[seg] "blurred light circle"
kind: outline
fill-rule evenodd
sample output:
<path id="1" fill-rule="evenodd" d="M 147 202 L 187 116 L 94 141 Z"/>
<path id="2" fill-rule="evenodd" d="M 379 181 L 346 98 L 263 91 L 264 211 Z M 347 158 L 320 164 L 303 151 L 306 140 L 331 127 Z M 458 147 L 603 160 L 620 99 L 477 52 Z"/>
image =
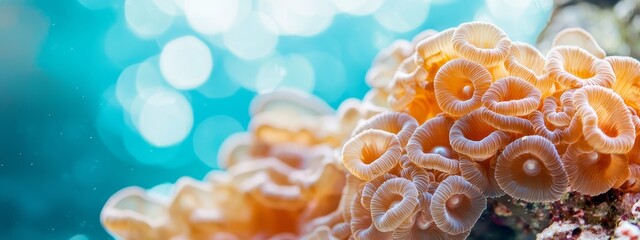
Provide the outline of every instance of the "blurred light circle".
<path id="1" fill-rule="evenodd" d="M 508 19 L 514 20 L 523 14 L 524 10 L 525 11 L 535 10 L 531 8 L 532 1 L 528 0 L 485 0 L 486 6 L 489 11 L 494 18 L 507 20 Z"/>
<path id="2" fill-rule="evenodd" d="M 176 16 L 182 14 L 182 7 L 179 5 L 178 0 L 152 0 L 157 7 L 164 12 L 170 15 Z"/>
<path id="3" fill-rule="evenodd" d="M 379 51 L 380 51 L 388 47 L 395 39 L 394 34 L 388 32 L 382 31 L 375 31 L 372 38 L 373 42 L 373 46 Z"/>
<path id="4" fill-rule="evenodd" d="M 149 56 L 150 55 L 159 53 L 159 47 L 155 44 L 149 44 L 149 41 L 144 41 L 137 35 L 131 31 L 127 25 L 126 20 L 122 20 L 117 22 L 108 30 L 104 39 L 104 51 L 111 62 L 120 67 L 124 67 L 129 66 L 132 62 L 136 62 Z"/>
<path id="5" fill-rule="evenodd" d="M 213 67 L 213 62 L 210 50 L 207 45 L 194 36 L 185 36 L 173 40 L 169 42 L 164 46 L 160 55 L 160 70 L 166 81 L 176 89 L 185 90 L 196 88 L 204 83 L 208 79 Z"/>
<path id="6" fill-rule="evenodd" d="M 173 16 L 168 14 L 162 10 L 152 1 L 129 0 L 125 0 L 124 13 L 128 24 L 134 32 L 143 37 L 153 37 L 164 33 L 171 25 L 173 21 Z"/>
<path id="7" fill-rule="evenodd" d="M 269 92 L 278 87 L 293 88 L 308 92 L 312 90 L 315 84 L 315 79 L 313 67 L 309 61 L 304 56 L 297 54 L 292 54 L 287 56 L 278 56 L 270 60 L 263 64 L 257 74 L 256 81 L 256 90 L 261 93 Z"/>
<path id="8" fill-rule="evenodd" d="M 398 1 L 385 1 L 382 6 L 378 8 L 374 15 L 374 17 L 378 23 L 388 30 L 401 33 L 407 32 L 418 28 L 426 19 L 428 15 L 430 6 L 429 0 L 400 0 Z"/>
<path id="9" fill-rule="evenodd" d="M 191 130 L 193 123 L 193 113 L 190 104 L 184 96 L 174 91 L 167 89 L 160 89 L 145 100 L 140 110 L 137 125 L 139 132 L 146 141 L 155 146 L 160 147 L 172 146 L 181 142 L 187 137 Z"/>
<path id="10" fill-rule="evenodd" d="M 149 58 L 143 62 L 139 64 L 136 76 L 136 81 L 135 83 L 137 92 L 139 97 L 144 99 L 148 98 L 150 94 L 155 93 L 155 89 L 160 87 L 164 88 L 168 88 L 169 86 L 165 81 L 160 71 L 159 66 L 159 56 L 154 56 Z M 135 98 L 134 103 L 135 105 Z"/>
<path id="11" fill-rule="evenodd" d="M 197 32 L 204 34 L 215 34 L 224 32 L 228 30 L 236 20 L 238 14 L 239 4 L 239 0 L 184 0 L 184 11 L 188 24 Z"/>
<path id="12" fill-rule="evenodd" d="M 189 160 L 186 156 L 181 156 L 181 152 L 184 143 L 165 147 L 158 147 L 151 144 L 138 133 L 135 129 L 125 128 L 122 134 L 123 141 L 127 151 L 138 162 L 146 165 L 150 165 L 168 167 L 173 167 L 181 165 Z"/>
<path id="13" fill-rule="evenodd" d="M 73 236 L 68 240 L 89 240 L 89 239 L 86 235 L 80 234 L 78 234 Z"/>
<path id="14" fill-rule="evenodd" d="M 124 69 L 119 76 L 116 85 L 115 91 L 116 97 L 121 106 L 126 110 L 129 111 L 137 95 L 136 86 L 136 81 L 139 64 L 134 64 Z"/>
<path id="15" fill-rule="evenodd" d="M 436 5 L 444 5 L 453 3 L 457 1 L 460 1 L 458 0 L 430 0 L 431 2 L 431 4 Z"/>
<path id="16" fill-rule="evenodd" d="M 256 59 L 270 54 L 274 49 L 278 41 L 278 37 L 277 28 L 271 19 L 267 16 L 258 12 L 251 12 L 244 18 L 235 24 L 228 32 L 224 33 L 223 38 L 224 45 L 235 55 L 244 59 Z"/>
<path id="17" fill-rule="evenodd" d="M 311 62 L 314 69 L 315 77 L 315 84 L 313 92 L 315 94 L 328 102 L 336 102 L 341 100 L 348 82 L 346 79 L 346 73 L 344 65 L 339 59 L 332 55 L 321 52 L 314 52 L 305 55 Z"/>
<path id="18" fill-rule="evenodd" d="M 553 10 L 554 1 L 552 0 L 535 0 L 535 4 L 541 11 L 545 12 L 549 12 Z"/>
<path id="19" fill-rule="evenodd" d="M 111 6 L 112 2 L 111 1 L 99 0 L 78 0 L 79 3 L 88 9 L 93 10 L 97 10 L 106 8 Z"/>
<path id="20" fill-rule="evenodd" d="M 204 163 L 213 168 L 219 168 L 217 156 L 220 146 L 227 137 L 235 133 L 245 131 L 238 121 L 231 117 L 224 115 L 217 115 L 206 119 L 198 125 L 193 136 L 193 145 L 196 156 Z"/>
<path id="21" fill-rule="evenodd" d="M 110 86 L 103 94 L 103 100 L 100 105 L 100 109 L 95 123 L 98 135 L 101 141 L 109 150 L 113 154 L 119 159 L 123 160 L 127 160 L 131 159 L 122 141 L 122 130 L 127 127 L 124 121 L 124 113 L 122 108 L 116 97 L 116 91 L 114 86 Z"/>
<path id="22" fill-rule="evenodd" d="M 287 35 L 313 36 L 323 31 L 332 24 L 335 13 L 335 9 L 331 1 L 303 0 L 260 0 L 258 4 L 258 9 L 270 17 L 275 20 L 280 34 Z"/>
<path id="23" fill-rule="evenodd" d="M 235 82 L 230 79 L 226 78 L 222 79 L 221 77 L 216 79 L 212 79 L 197 89 L 200 93 L 209 98 L 223 98 L 231 96 L 239 90 L 239 85 Z"/>
<path id="24" fill-rule="evenodd" d="M 128 112 L 128 115 L 124 118 L 126 126 L 133 129 L 139 130 L 139 120 L 142 107 L 145 105 L 147 99 L 151 96 L 157 92 L 166 89 L 164 88 L 151 88 L 153 89 L 148 89 L 142 94 L 138 94 L 134 99 L 132 103 Z"/>
<path id="25" fill-rule="evenodd" d="M 217 67 L 219 68 L 214 69 L 212 76 L 204 84 L 197 88 L 197 91 L 209 98 L 223 98 L 228 97 L 232 95 L 238 91 L 240 87 L 238 83 L 232 80 L 225 72 L 225 68 Z"/>
<path id="26" fill-rule="evenodd" d="M 268 60 L 264 58 L 251 60 L 246 60 L 232 56 L 227 56 L 224 60 L 224 69 L 232 80 L 237 83 L 242 87 L 248 90 L 252 91 L 256 91 L 257 74 L 261 67 Z"/>
<path id="27" fill-rule="evenodd" d="M 280 57 L 278 57 L 265 63 L 261 66 L 257 74 L 256 79 L 255 87 L 256 91 L 262 93 L 269 92 L 276 88 L 283 80 L 287 74 L 287 68 L 283 65 L 285 65 L 284 60 Z"/>
<path id="28" fill-rule="evenodd" d="M 500 1 L 488 0 L 486 7 L 481 7 L 476 13 L 474 17 L 474 21 L 479 21 L 492 23 L 496 25 L 506 33 L 512 41 L 522 41 L 531 43 L 535 42 L 535 38 L 544 26 L 551 12 L 550 10 L 546 11 L 538 6 L 520 1 L 515 1 L 501 5 Z M 499 14 L 504 12 L 509 12 L 506 14 Z M 512 16 L 511 18 L 503 16 Z"/>
<path id="29" fill-rule="evenodd" d="M 332 2 L 339 11 L 353 15 L 367 15 L 372 13 L 378 9 L 382 4 L 384 0 L 333 0 Z"/>

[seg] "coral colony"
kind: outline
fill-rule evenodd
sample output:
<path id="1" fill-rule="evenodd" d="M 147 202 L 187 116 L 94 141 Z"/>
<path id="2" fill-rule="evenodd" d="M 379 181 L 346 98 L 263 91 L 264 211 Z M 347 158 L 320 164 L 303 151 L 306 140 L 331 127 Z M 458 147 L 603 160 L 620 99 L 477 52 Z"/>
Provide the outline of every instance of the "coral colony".
<path id="1" fill-rule="evenodd" d="M 544 226 L 510 224 L 518 231 L 531 231 L 540 238 L 598 237 L 617 234 L 621 237 L 637 238 L 640 233 L 636 224 L 640 207 L 630 194 L 639 190 L 636 179 L 640 178 L 640 119 L 637 114 L 640 106 L 640 61 L 625 56 L 606 56 L 590 34 L 577 28 L 563 30 L 556 36 L 552 47 L 545 55 L 529 44 L 511 41 L 504 32 L 492 24 L 473 22 L 439 32 L 425 30 L 412 41 L 397 41 L 378 55 L 365 79 L 372 88 L 363 100 L 347 99 L 335 112 L 319 98 L 293 91 L 278 91 L 256 97 L 251 106 L 252 119 L 248 132 L 231 136 L 222 146 L 218 159 L 226 171 L 212 171 L 203 182 L 187 178 L 179 179 L 169 197 L 163 198 L 137 187 L 122 189 L 107 202 L 101 214 L 101 222 L 112 235 L 127 239 L 463 239 L 469 236 L 473 227 L 498 217 L 507 218 L 524 205 L 536 219 L 547 219 Z M 609 226 L 599 214 L 618 214 Z"/>

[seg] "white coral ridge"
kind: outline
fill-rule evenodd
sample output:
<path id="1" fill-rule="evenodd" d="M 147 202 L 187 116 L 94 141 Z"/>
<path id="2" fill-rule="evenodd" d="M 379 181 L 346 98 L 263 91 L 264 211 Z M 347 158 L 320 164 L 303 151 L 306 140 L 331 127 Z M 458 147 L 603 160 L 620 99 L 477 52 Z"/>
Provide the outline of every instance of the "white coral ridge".
<path id="1" fill-rule="evenodd" d="M 579 227 L 579 225 L 577 224 L 565 222 L 554 222 L 553 224 L 548 227 L 540 233 L 536 235 L 536 239 L 540 240 L 541 239 L 556 239 L 553 237 L 557 237 L 559 236 L 563 233 L 571 232 L 575 229 Z"/>
<path id="2" fill-rule="evenodd" d="M 627 221 L 621 221 L 619 225 L 616 229 L 615 231 L 616 239 L 624 240 L 627 239 L 636 239 L 640 238 L 640 230 L 637 225 L 631 223 Z"/>
<path id="3" fill-rule="evenodd" d="M 640 201 L 635 202 L 631 209 L 631 212 L 635 219 L 639 219 L 640 217 Z"/>

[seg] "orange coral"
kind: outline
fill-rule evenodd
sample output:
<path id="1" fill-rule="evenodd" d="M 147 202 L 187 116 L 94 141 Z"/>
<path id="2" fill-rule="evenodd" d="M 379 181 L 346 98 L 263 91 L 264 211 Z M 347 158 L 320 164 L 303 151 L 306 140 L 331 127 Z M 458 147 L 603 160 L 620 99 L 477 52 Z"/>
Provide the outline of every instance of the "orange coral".
<path id="1" fill-rule="evenodd" d="M 499 156 L 496 164 L 495 177 L 498 184 L 506 193 L 515 198 L 533 202 L 546 202 L 559 200 L 561 196 L 565 193 L 568 186 L 567 174 L 561 162 L 560 156 L 552 143 L 548 140 L 539 136 L 525 136 L 509 144 Z"/>
<path id="2" fill-rule="evenodd" d="M 640 116 L 640 86 L 638 82 L 639 62 L 631 57 L 607 56 L 586 31 L 573 28 L 559 33 L 546 57 L 531 45 L 511 41 L 503 31 L 490 23 L 466 23 L 439 33 L 429 29 L 410 41 L 399 40 L 378 55 L 365 79 L 372 88 L 363 99 L 347 99 L 334 111 L 321 100 L 303 93 L 278 91 L 258 97 L 251 105 L 252 120 L 247 133 L 233 135 L 222 145 L 218 161 L 227 171 L 214 171 L 202 182 L 189 179 L 179 180 L 169 198 L 160 198 L 142 189 L 133 187 L 118 192 L 106 203 L 101 215 L 102 224 L 116 237 L 130 239 L 294 239 L 465 239 L 486 206 L 486 199 L 505 195 L 531 202 L 558 201 L 568 190 L 595 196 L 616 187 L 624 191 L 640 191 Z"/>
<path id="3" fill-rule="evenodd" d="M 511 47 L 511 41 L 503 31 L 494 25 L 492 24 L 480 22 L 463 23 L 454 31 L 452 42 L 453 48 L 463 57 L 486 67 L 491 67 L 503 63 L 509 55 Z"/>
<path id="4" fill-rule="evenodd" d="M 434 85 L 435 96 L 439 107 L 446 113 L 456 117 L 465 115 L 478 108 L 482 105 L 482 97 L 491 85 L 491 76 L 487 70 L 482 66 L 467 60 L 461 59 L 457 59 L 448 62 L 442 66 L 435 76 Z"/>
<path id="5" fill-rule="evenodd" d="M 595 57 L 585 50 L 578 47 L 560 46 L 551 49 L 547 56 L 546 68 L 548 72 L 548 76 L 554 81 L 567 88 L 577 88 L 588 85 L 600 85 L 606 87 L 611 87 L 615 79 L 615 76 L 610 64 L 603 60 Z"/>
<path id="6" fill-rule="evenodd" d="M 458 172 L 457 153 L 451 147 L 449 140 L 449 132 L 455 120 L 449 117 L 442 116 L 430 119 L 421 126 L 416 129 L 406 148 L 408 159 L 415 164 L 420 167 L 428 169 L 432 169 L 444 172 L 454 173 Z"/>
<path id="7" fill-rule="evenodd" d="M 431 203 L 430 210 L 435 222 L 439 228 L 449 234 L 456 235 L 470 230 L 479 218 L 482 212 L 486 207 L 486 199 L 477 188 L 472 185 L 462 177 L 458 176 L 451 176 L 442 181 L 434 193 Z"/>
<path id="8" fill-rule="evenodd" d="M 456 121 L 451 128 L 450 133 L 450 143 L 453 149 L 461 155 L 465 155 L 478 160 L 486 159 L 496 154 L 499 150 L 507 145 L 510 138 L 508 134 L 502 131 L 496 129 L 487 122 L 481 116 L 483 109 L 478 109 Z"/>

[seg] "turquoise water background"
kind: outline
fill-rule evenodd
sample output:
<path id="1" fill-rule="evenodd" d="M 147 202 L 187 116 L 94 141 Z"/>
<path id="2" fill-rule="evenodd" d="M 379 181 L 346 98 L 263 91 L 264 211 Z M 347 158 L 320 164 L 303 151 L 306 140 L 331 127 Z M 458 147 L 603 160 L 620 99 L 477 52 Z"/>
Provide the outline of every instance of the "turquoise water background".
<path id="1" fill-rule="evenodd" d="M 362 98 L 368 89 L 364 81 L 365 74 L 377 52 L 395 39 L 410 39 L 420 31 L 430 28 L 441 30 L 472 20 L 491 21 L 503 28 L 512 39 L 532 43 L 551 13 L 551 0 L 527 1 L 490 0 L 485 1 L 433 0 L 372 1 L 380 5 L 374 10 L 354 8 L 356 1 L 316 1 L 305 1 L 314 4 L 312 8 L 301 6 L 288 8 L 270 1 L 217 1 L 219 6 L 238 7 L 235 16 L 224 9 L 212 9 L 213 20 L 229 20 L 222 33 L 197 19 L 189 19 L 184 3 L 204 4 L 197 0 L 0 0 L 0 107 L 2 111 L 0 174 L 0 239 L 106 239 L 111 238 L 99 223 L 99 214 L 104 203 L 113 193 L 127 186 L 136 185 L 146 188 L 173 182 L 181 176 L 190 176 L 200 180 L 209 171 L 216 168 L 217 148 L 227 135 L 246 130 L 249 120 L 248 105 L 257 92 L 267 92 L 278 87 L 294 87 L 317 94 L 335 108 L 347 97 Z M 210 62 L 187 64 L 208 77 L 196 87 L 189 87 L 167 79 L 168 73 L 189 74 L 181 71 L 180 55 L 162 65 L 161 55 L 166 44 L 186 36 L 210 53 Z M 158 96 L 165 96 L 159 102 L 170 99 L 168 107 L 154 107 L 152 100 Z M 315 14 L 313 18 L 301 17 L 292 13 Z M 163 122 L 163 116 L 179 116 Z"/>

